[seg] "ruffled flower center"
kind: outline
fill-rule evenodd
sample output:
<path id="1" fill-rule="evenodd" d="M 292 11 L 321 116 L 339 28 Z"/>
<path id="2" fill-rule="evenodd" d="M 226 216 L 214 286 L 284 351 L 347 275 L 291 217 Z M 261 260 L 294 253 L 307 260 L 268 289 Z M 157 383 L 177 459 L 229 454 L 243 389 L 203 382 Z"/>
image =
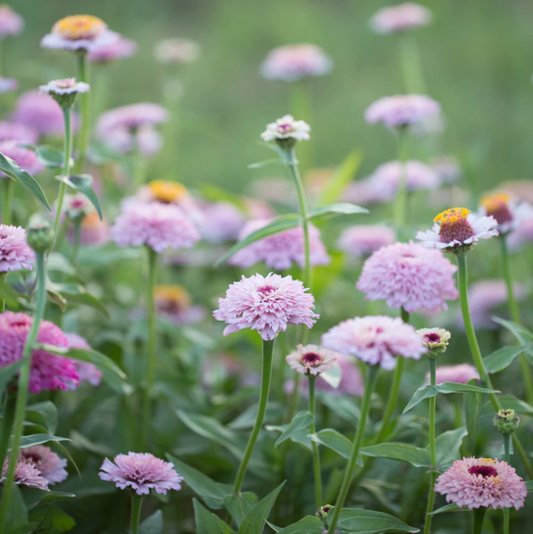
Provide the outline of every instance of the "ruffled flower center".
<path id="1" fill-rule="evenodd" d="M 498 471 L 493 467 L 489 465 L 473 465 L 468 470 L 469 474 L 474 475 L 479 475 L 484 478 L 493 477 L 498 477 Z"/>
<path id="2" fill-rule="evenodd" d="M 441 337 L 438 333 L 434 332 L 430 332 L 432 333 L 428 333 L 423 336 L 423 340 L 427 343 L 440 343 L 441 341 Z"/>
<path id="3" fill-rule="evenodd" d="M 491 216 L 500 224 L 511 222 L 514 218 L 513 214 L 509 206 L 509 203 L 511 199 L 509 195 L 504 193 L 497 193 L 482 198 L 480 204 L 485 208 L 487 216 Z"/>
<path id="4" fill-rule="evenodd" d="M 57 87 L 61 89 L 65 89 L 70 88 L 76 86 L 76 80 L 73 78 L 69 78 L 65 79 L 55 81 Z"/>
<path id="5" fill-rule="evenodd" d="M 94 40 L 106 29 L 106 24 L 100 19 L 96 17 L 88 15 L 77 15 L 64 18 L 55 23 L 52 30 L 53 33 L 57 34 L 66 39 L 73 40 L 87 39 Z"/>
<path id="6" fill-rule="evenodd" d="M 310 365 L 317 365 L 317 364 L 322 362 L 322 358 L 323 359 L 321 355 L 315 352 L 308 352 L 303 355 L 301 359 L 302 363 Z"/>
<path id="7" fill-rule="evenodd" d="M 277 288 L 274 287 L 269 285 L 264 285 L 266 286 L 262 286 L 257 289 L 258 293 L 259 293 L 264 296 L 269 296 L 276 292 Z"/>
<path id="8" fill-rule="evenodd" d="M 187 188 L 180 183 L 160 180 L 149 182 L 148 186 L 155 200 L 159 202 L 169 204 L 177 201 L 185 197 L 187 193 Z"/>
<path id="9" fill-rule="evenodd" d="M 441 242 L 446 243 L 451 243 L 455 241 L 464 242 L 475 235 L 474 229 L 468 220 L 467 217 L 471 210 L 464 208 L 452 208 L 441 213 L 435 217 L 434 221 L 440 224 L 439 234 Z"/>

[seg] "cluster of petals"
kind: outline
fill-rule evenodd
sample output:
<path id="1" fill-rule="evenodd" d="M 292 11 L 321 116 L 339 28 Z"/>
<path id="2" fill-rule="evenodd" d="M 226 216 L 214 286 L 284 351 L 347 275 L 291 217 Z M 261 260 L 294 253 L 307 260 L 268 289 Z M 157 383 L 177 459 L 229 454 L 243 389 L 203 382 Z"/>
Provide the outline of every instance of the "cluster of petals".
<path id="1" fill-rule="evenodd" d="M 355 258 L 361 258 L 378 250 L 383 247 L 390 245 L 396 241 L 396 232 L 390 227 L 383 225 L 354 225 L 345 229 L 340 236 L 337 243 L 339 249 L 351 256 Z"/>
<path id="2" fill-rule="evenodd" d="M 333 66 L 331 60 L 320 47 L 312 44 L 297 44 L 295 45 L 288 45 L 276 48 L 271 51 L 263 62 L 260 69 L 263 77 L 272 80 L 280 80 L 288 82 L 292 82 L 300 80 L 304 78 L 321 76 L 330 72 Z"/>
<path id="3" fill-rule="evenodd" d="M 235 205 L 229 202 L 219 201 L 221 202 L 206 203 L 201 206 L 201 217 L 197 225 L 203 239 L 210 243 L 217 244 L 229 241 L 237 240 L 245 224 L 245 216 Z"/>
<path id="4" fill-rule="evenodd" d="M 305 264 L 305 251 L 304 232 L 302 226 L 294 228 L 277 233 L 256 241 L 238 251 L 230 258 L 229 263 L 242 268 L 247 268 L 258 263 L 264 262 L 266 266 L 278 270 L 289 269 L 294 262 L 302 268 Z M 330 264 L 330 259 L 324 245 L 321 240 L 319 230 L 313 225 L 309 223 L 310 264 L 313 266 Z M 247 222 L 239 237 L 241 241 L 251 234 L 267 225 L 271 221 L 260 219 Z"/>
<path id="5" fill-rule="evenodd" d="M 0 5 L 0 40 L 8 36 L 18 35 L 24 28 L 24 22 L 23 18 L 10 7 L 7 4 Z"/>
<path id="6" fill-rule="evenodd" d="M 371 27 L 377 34 L 387 34 L 399 32 L 426 26 L 432 21 L 432 14 L 430 10 L 419 4 L 411 2 L 407 2 L 394 6 L 386 7 L 379 10 L 372 18 L 370 22 Z"/>
<path id="7" fill-rule="evenodd" d="M 92 363 L 78 360 L 74 360 L 74 364 L 79 377 L 80 382 L 87 382 L 94 386 L 98 386 L 100 384 L 102 377 L 102 372 L 95 367 Z M 92 350 L 86 339 L 75 333 L 65 333 L 68 343 L 68 349 L 77 349 Z"/>
<path id="8" fill-rule="evenodd" d="M 299 280 L 293 280 L 291 276 L 282 277 L 276 274 L 271 273 L 264 277 L 260 273 L 247 278 L 242 276 L 241 280 L 230 285 L 224 298 L 219 298 L 219 308 L 212 313 L 215 319 L 226 322 L 227 326 L 224 330 L 224 336 L 247 328 L 258 331 L 264 340 L 273 340 L 279 332 L 285 331 L 288 325 L 296 325 L 303 324 L 311 329 L 318 315 L 314 313 L 314 298 Z"/>
<path id="9" fill-rule="evenodd" d="M 21 460 L 34 466 L 47 481 L 50 485 L 62 482 L 69 476 L 65 468 L 68 463 L 66 459 L 61 458 L 48 447 L 41 445 L 36 445 L 28 448 L 21 448 L 19 456 Z"/>
<path id="10" fill-rule="evenodd" d="M 446 301 L 458 298 L 458 292 L 455 285 L 454 274 L 457 269 L 440 251 L 427 249 L 416 243 L 403 243 L 399 242 L 382 248 L 375 252 L 366 260 L 360 277 L 357 283 L 357 288 L 365 294 L 367 300 L 385 300 L 390 307 L 397 309 L 403 307 L 409 313 L 422 310 L 436 310 L 447 307 Z"/>
<path id="11" fill-rule="evenodd" d="M 438 477 L 435 487 L 436 492 L 446 496 L 447 502 L 456 504 L 461 508 L 466 507 L 471 510 L 483 507 L 491 507 L 495 509 L 512 508 L 519 509 L 523 506 L 528 491 L 522 478 L 518 476 L 515 469 L 504 461 L 499 461 L 488 458 L 465 457 L 461 460 L 456 460 L 449 469 Z"/>
<path id="12" fill-rule="evenodd" d="M 322 346 L 341 353 L 350 354 L 370 365 L 379 365 L 384 369 L 389 370 L 395 368 L 397 363 L 396 358 L 401 357 L 419 359 L 426 349 L 422 341 L 411 325 L 405 323 L 399 318 L 393 318 L 386 316 L 367 316 L 365 317 L 356 317 L 342 322 L 332 328 L 322 336 L 321 341 Z"/>
<path id="13" fill-rule="evenodd" d="M 419 123 L 440 115 L 441 109 L 440 105 L 434 100 L 428 96 L 424 95 L 397 95 L 379 99 L 370 105 L 365 112 L 365 120 L 370 124 L 382 123 L 391 129 L 405 127 Z"/>
<path id="14" fill-rule="evenodd" d="M 0 272 L 3 273 L 10 271 L 17 271 L 23 269 L 31 269 L 34 261 L 34 253 L 27 243 L 26 230 L 22 228 L 8 225 L 0 224 Z"/>
<path id="15" fill-rule="evenodd" d="M 180 490 L 183 478 L 177 474 L 172 464 L 164 461 L 149 453 L 138 453 L 130 452 L 126 455 L 120 454 L 115 457 L 113 462 L 106 458 L 101 466 L 99 476 L 102 480 L 115 483 L 116 487 L 123 489 L 129 488 L 139 495 L 148 495 L 153 489 L 156 493 L 165 495 L 170 490 Z"/>
<path id="16" fill-rule="evenodd" d="M 436 385 L 448 382 L 462 384 L 466 384 L 471 380 L 480 380 L 479 374 L 476 368 L 469 364 L 457 364 L 459 365 L 447 366 L 439 366 L 436 370 Z M 426 377 L 426 383 L 430 383 L 429 372 Z"/>
<path id="17" fill-rule="evenodd" d="M 68 78 L 66 79 L 54 80 L 49 82 L 45 85 L 40 85 L 39 90 L 43 93 L 61 95 L 84 93 L 88 92 L 90 88 L 89 84 L 82 82 L 76 82 L 76 78 Z"/>
<path id="18" fill-rule="evenodd" d="M 11 159 L 21 168 L 30 174 L 33 175 L 37 174 L 45 170 L 44 166 L 39 160 L 34 151 L 23 147 L 14 141 L 4 141 L 0 143 L 0 153 Z M 0 171 L 0 177 L 5 177 L 5 173 Z"/>
<path id="19" fill-rule="evenodd" d="M 309 345 L 303 346 L 299 344 L 296 351 L 286 356 L 286 361 L 292 369 L 301 374 L 309 374 L 315 376 L 329 370 L 337 365 L 336 354 L 330 350 L 314 345 Z"/>
<path id="20" fill-rule="evenodd" d="M 16 463 L 14 475 L 14 484 L 44 491 L 49 491 L 48 485 L 48 481 L 34 465 L 33 463 L 24 460 L 20 460 Z M 3 483 L 6 479 L 9 464 L 7 460 L 3 464 L 2 474 L 0 479 L 0 483 Z"/>
<path id="21" fill-rule="evenodd" d="M 202 320 L 205 314 L 205 309 L 201 306 L 197 306 L 193 305 L 189 294 L 181 285 L 159 285 L 154 288 L 154 303 L 156 312 L 166 317 L 173 322 L 178 325 L 194 324 Z"/>
<path id="22" fill-rule="evenodd" d="M 22 123 L 7 121 L 0 121 L 0 142 L 4 142 L 8 141 L 23 144 L 33 144 L 37 143 L 39 136 L 38 132 L 33 128 Z"/>
<path id="23" fill-rule="evenodd" d="M 133 56 L 137 50 L 137 44 L 135 41 L 119 36 L 117 39 L 111 42 L 94 47 L 91 50 L 87 55 L 88 60 L 93 63 L 111 63 L 115 61 Z"/>
<path id="24" fill-rule="evenodd" d="M 292 115 L 286 115 L 272 123 L 268 124 L 265 131 L 260 136 L 266 142 L 278 140 L 293 139 L 298 141 L 310 139 L 310 127 L 304 120 L 295 120 Z"/>
<path id="25" fill-rule="evenodd" d="M 197 61 L 201 54 L 201 49 L 198 43 L 191 40 L 180 38 L 170 38 L 168 39 L 164 39 L 156 43 L 153 51 L 155 59 L 161 63 L 166 64 L 188 64 Z"/>
<path id="26" fill-rule="evenodd" d="M 382 164 L 375 169 L 369 179 L 376 181 L 378 188 L 383 188 L 384 191 L 388 191 L 389 199 L 394 198 L 401 182 L 404 181 L 406 186 L 407 191 L 411 192 L 421 190 L 429 190 L 438 188 L 441 182 L 438 173 L 431 167 L 417 160 L 410 160 L 403 164 L 399 161 L 393 161 Z"/>

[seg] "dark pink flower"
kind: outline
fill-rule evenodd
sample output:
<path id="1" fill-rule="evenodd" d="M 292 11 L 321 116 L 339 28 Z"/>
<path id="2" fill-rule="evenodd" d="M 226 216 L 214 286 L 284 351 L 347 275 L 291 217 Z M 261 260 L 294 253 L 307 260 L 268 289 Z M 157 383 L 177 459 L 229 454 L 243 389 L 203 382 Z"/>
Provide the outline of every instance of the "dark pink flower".
<path id="1" fill-rule="evenodd" d="M 64 469 L 67 465 L 67 459 L 61 458 L 48 447 L 41 445 L 37 445 L 32 447 L 20 449 L 20 459 L 33 465 L 50 484 L 60 483 L 68 477 L 68 472 Z"/>
<path id="2" fill-rule="evenodd" d="M 31 269 L 34 261 L 34 254 L 32 249 L 28 246 L 26 238 L 26 232 L 24 228 L 0 224 L 0 272 L 16 271 L 23 269 Z"/>
<path id="3" fill-rule="evenodd" d="M 33 488 L 45 491 L 49 491 L 48 485 L 49 483 L 46 478 L 42 476 L 41 472 L 30 462 L 19 460 L 16 465 L 14 476 L 14 483 L 17 485 Z M 8 463 L 7 459 L 3 466 L 2 475 L 0 483 L 3 483 L 6 479 L 8 467 Z"/>

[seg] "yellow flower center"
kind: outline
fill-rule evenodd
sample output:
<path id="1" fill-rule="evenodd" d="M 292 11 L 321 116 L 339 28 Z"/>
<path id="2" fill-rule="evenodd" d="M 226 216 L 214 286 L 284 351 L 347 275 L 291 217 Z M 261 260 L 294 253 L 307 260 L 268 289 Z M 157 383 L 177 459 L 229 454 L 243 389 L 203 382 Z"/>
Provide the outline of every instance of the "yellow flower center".
<path id="1" fill-rule="evenodd" d="M 481 199 L 480 204 L 485 207 L 488 213 L 498 210 L 507 206 L 511 199 L 510 195 L 503 193 L 494 193 L 496 194 L 487 195 Z"/>
<path id="2" fill-rule="evenodd" d="M 191 307 L 191 300 L 187 291 L 181 285 L 159 285 L 154 288 L 154 298 L 160 310 L 169 313 L 175 312 Z"/>
<path id="3" fill-rule="evenodd" d="M 155 200 L 165 203 L 172 203 L 183 199 L 187 194 L 187 188 L 178 182 L 174 182 L 159 180 L 149 182 L 148 186 Z"/>
<path id="4" fill-rule="evenodd" d="M 470 210 L 463 208 L 459 208 L 455 207 L 444 211 L 440 213 L 434 218 L 434 222 L 441 223 L 439 224 L 448 223 L 454 223 L 465 219 L 470 212 Z"/>
<path id="5" fill-rule="evenodd" d="M 100 35 L 107 27 L 105 23 L 100 19 L 96 17 L 88 15 L 76 15 L 64 18 L 55 23 L 52 29 L 53 34 L 57 34 L 66 39 L 74 40 L 87 39 L 94 39 Z"/>

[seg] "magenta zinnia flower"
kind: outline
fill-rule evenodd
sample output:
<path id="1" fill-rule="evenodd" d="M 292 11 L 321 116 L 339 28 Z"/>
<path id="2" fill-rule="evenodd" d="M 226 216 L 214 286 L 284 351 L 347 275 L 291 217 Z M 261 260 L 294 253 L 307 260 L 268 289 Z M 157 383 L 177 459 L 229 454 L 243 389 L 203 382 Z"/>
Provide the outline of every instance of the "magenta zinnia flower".
<path id="1" fill-rule="evenodd" d="M 219 298 L 219 308 L 212 313 L 216 320 L 227 322 L 228 326 L 224 329 L 224 336 L 246 328 L 259 331 L 261 336 L 265 340 L 273 340 L 279 332 L 285 331 L 288 325 L 295 325 L 304 324 L 311 329 L 315 321 L 319 316 L 313 312 L 314 306 L 314 297 L 306 291 L 301 281 L 293 280 L 291 276 L 282 277 L 279 275 L 270 273 L 267 277 L 257 274 L 248 278 L 242 276 L 241 280 L 230 285 L 225 298 Z"/>
<path id="2" fill-rule="evenodd" d="M 33 393 L 38 393 L 43 390 L 56 389 L 68 390 L 79 384 L 79 377 L 73 362 L 69 359 L 54 355 L 37 348 L 32 354 L 29 389 Z M 0 367 L 4 367 L 21 359 L 25 342 L 32 324 L 33 318 L 23 313 L 5 312 L 0 315 Z M 37 339 L 38 343 L 48 344 L 63 348 L 68 348 L 68 340 L 60 328 L 48 321 L 41 321 Z"/>
<path id="3" fill-rule="evenodd" d="M 16 271 L 23 269 L 31 269 L 34 261 L 34 254 L 32 249 L 28 246 L 26 238 L 26 232 L 24 228 L 0 224 L 0 272 Z"/>
<path id="4" fill-rule="evenodd" d="M 394 6 L 386 7 L 379 10 L 372 18 L 370 22 L 371 27 L 377 34 L 386 34 L 400 32 L 428 25 L 432 19 L 432 14 L 430 10 L 423 6 L 412 2 L 407 2 Z"/>
<path id="5" fill-rule="evenodd" d="M 322 346 L 346 354 L 350 354 L 371 365 L 379 364 L 383 369 L 393 369 L 396 365 L 396 358 L 401 356 L 420 360 L 421 354 L 425 352 L 424 344 L 411 325 L 405 323 L 399 318 L 393 318 L 385 316 L 368 316 L 364 317 L 358 317 L 344 321 L 332 328 L 322 336 Z"/>
<path id="6" fill-rule="evenodd" d="M 0 5 L 0 40 L 7 36 L 20 34 L 24 27 L 24 19 L 10 7 L 5 4 Z"/>
<path id="7" fill-rule="evenodd" d="M 64 469 L 67 465 L 67 459 L 61 458 L 48 447 L 40 445 L 37 445 L 32 447 L 20 449 L 20 459 L 33 465 L 50 484 L 60 483 L 68 477 L 68 472 Z"/>
<path id="8" fill-rule="evenodd" d="M 436 368 L 436 384 L 440 384 L 446 382 L 450 382 L 462 384 L 466 384 L 472 379 L 480 380 L 479 374 L 476 368 L 469 364 L 460 364 L 453 366 L 441 366 Z M 426 377 L 426 382 L 429 383 L 429 373 Z"/>
<path id="9" fill-rule="evenodd" d="M 365 113 L 365 119 L 370 124 L 382 123 L 389 128 L 396 128 L 409 126 L 426 120 L 439 115 L 441 110 L 440 105 L 428 96 L 424 95 L 396 95 L 398 96 L 385 97 L 378 100 L 369 106 Z"/>
<path id="10" fill-rule="evenodd" d="M 409 313 L 423 309 L 437 310 L 441 307 L 447 309 L 446 300 L 453 300 L 458 298 L 458 292 L 455 285 L 454 274 L 457 269 L 440 251 L 427 249 L 417 243 L 397 243 L 383 247 L 366 260 L 360 278 L 355 286 L 366 295 L 366 300 L 386 300 L 388 306 L 398 309 L 402 307 Z"/>
<path id="11" fill-rule="evenodd" d="M 102 376 L 102 372 L 97 369 L 92 363 L 82 361 L 74 360 L 74 364 L 79 377 L 80 382 L 86 381 L 87 382 L 94 386 L 98 386 L 100 384 Z M 87 341 L 82 337 L 75 333 L 66 333 L 65 335 L 68 341 L 68 349 L 80 349 L 91 350 L 91 348 Z"/>
<path id="12" fill-rule="evenodd" d="M 354 225 L 345 229 L 340 236 L 337 244 L 339 249 L 351 256 L 355 258 L 360 258 L 395 242 L 396 238 L 396 234 L 394 230 L 384 225 Z"/>
<path id="13" fill-rule="evenodd" d="M 309 345 L 303 346 L 299 344 L 296 351 L 286 356 L 286 361 L 292 369 L 301 374 L 318 375 L 336 366 L 336 354 L 333 352 L 315 345 Z"/>
<path id="14" fill-rule="evenodd" d="M 30 174 L 33 175 L 37 174 L 45 170 L 44 166 L 37 157 L 34 151 L 17 145 L 17 143 L 13 141 L 0 142 L 0 152 L 10 159 L 14 160 L 17 165 Z M 7 176 L 2 172 L 0 172 L 1 177 Z"/>
<path id="15" fill-rule="evenodd" d="M 147 495 L 152 490 L 160 494 L 166 495 L 168 490 L 180 490 L 183 478 L 177 474 L 172 464 L 164 461 L 156 457 L 149 453 L 138 453 L 130 452 L 126 455 L 122 454 L 117 455 L 114 459 L 115 464 L 106 458 L 103 463 L 99 475 L 102 480 L 114 482 L 118 488 L 123 489 L 130 488 L 139 495 Z"/>
<path id="16" fill-rule="evenodd" d="M 513 507 L 517 510 L 521 508 L 527 495 L 527 489 L 523 479 L 516 474 L 516 470 L 504 461 L 499 461 L 488 458 L 465 457 L 461 460 L 455 461 L 449 469 L 438 477 L 435 487 L 436 492 L 445 495 L 448 503 L 453 502 L 461 508 L 466 506 L 471 510 L 475 508 L 485 507 L 500 508 L 509 508 Z"/>
<path id="17" fill-rule="evenodd" d="M 32 463 L 24 460 L 18 460 L 16 466 L 14 476 L 14 482 L 16 485 L 25 486 L 30 488 L 34 488 L 45 491 L 49 491 L 48 485 L 48 481 Z M 3 466 L 1 480 L 0 478 L 0 483 L 3 483 L 6 479 L 9 462 L 6 460 Z"/>
<path id="18" fill-rule="evenodd" d="M 22 144 L 33 144 L 37 143 L 39 135 L 37 131 L 31 127 L 21 123 L 5 121 L 0 121 L 0 142 L 10 141 Z"/>

